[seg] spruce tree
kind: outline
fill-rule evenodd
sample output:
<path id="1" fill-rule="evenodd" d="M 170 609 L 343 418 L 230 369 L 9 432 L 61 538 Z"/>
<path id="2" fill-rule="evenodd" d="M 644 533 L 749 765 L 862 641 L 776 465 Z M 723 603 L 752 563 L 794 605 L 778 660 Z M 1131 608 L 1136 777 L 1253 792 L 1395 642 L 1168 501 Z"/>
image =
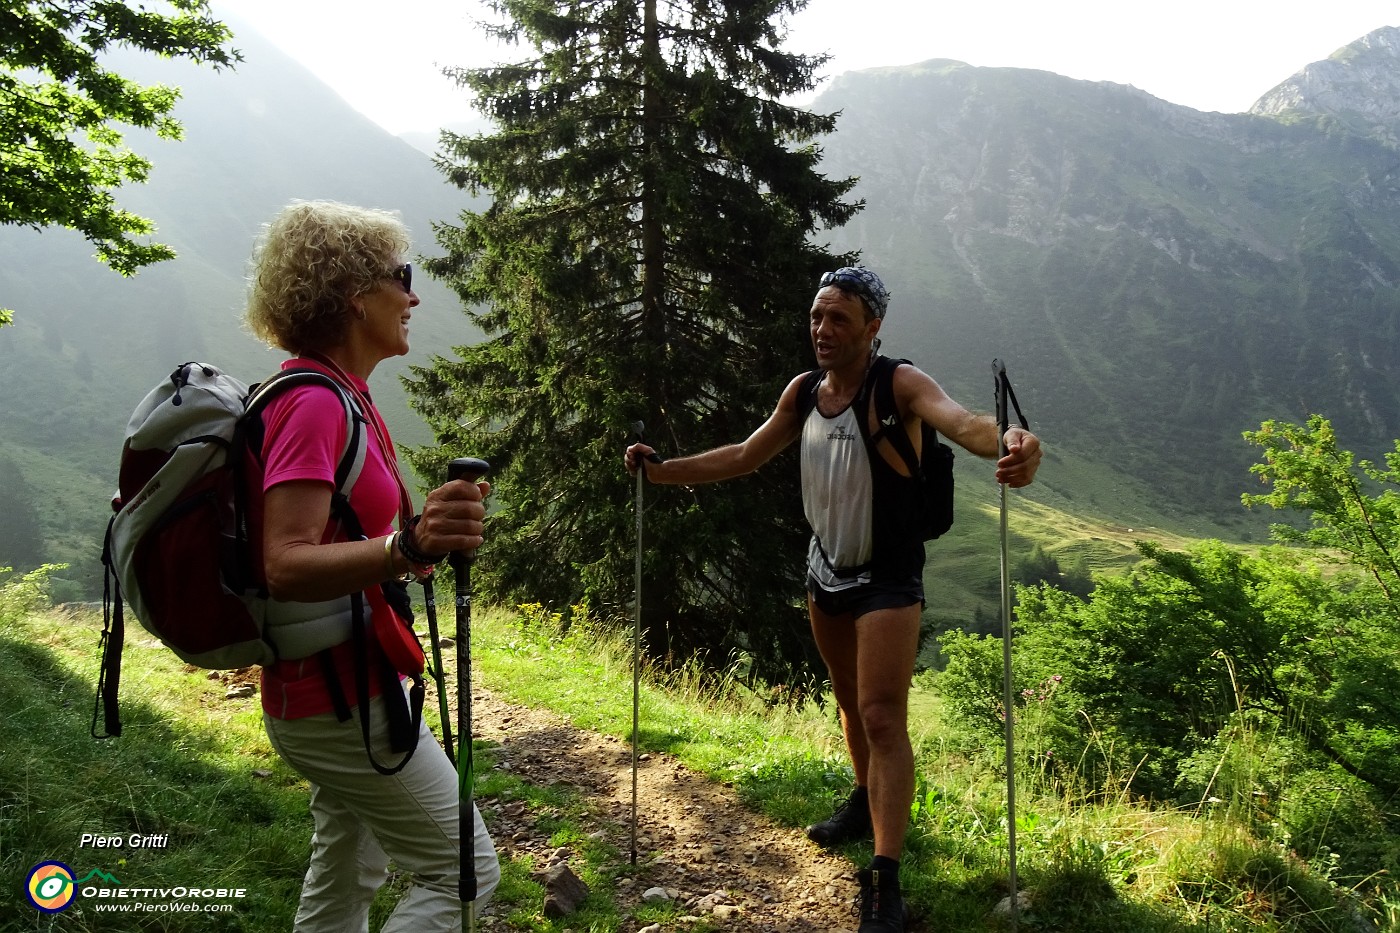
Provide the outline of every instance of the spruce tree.
<path id="1" fill-rule="evenodd" d="M 486 547 L 474 578 L 481 596 L 500 602 L 541 602 L 561 609 L 584 601 L 607 618 L 629 619 L 634 595 L 634 486 L 624 472 L 623 450 L 638 419 L 662 455 L 693 453 L 743 439 L 768 417 L 786 381 L 813 364 L 805 322 L 820 272 L 853 260 L 831 254 L 808 238 L 846 222 L 861 206 L 841 200 L 856 180 L 823 177 L 815 138 L 834 129 L 835 119 L 780 102 L 811 87 L 824 58 L 782 52 L 787 20 L 806 0 L 592 3 L 573 0 L 496 0 L 497 34 L 533 50 L 518 64 L 447 72 L 472 92 L 496 131 L 469 137 L 444 133 L 438 165 L 454 184 L 490 199 L 488 206 L 436 231 L 446 255 L 427 261 L 429 271 L 451 283 L 488 339 L 416 370 L 408 385 L 442 445 L 411 456 L 425 475 L 441 475 L 447 456 L 471 453 L 492 460 L 497 491 Z M 752 680 L 809 687 L 819 671 L 805 616 L 803 568 L 807 530 L 802 516 L 795 455 L 791 451 L 752 477 L 696 488 L 645 486 L 643 616 L 653 657 L 676 660 L 698 657 L 716 669 L 738 663 Z"/>

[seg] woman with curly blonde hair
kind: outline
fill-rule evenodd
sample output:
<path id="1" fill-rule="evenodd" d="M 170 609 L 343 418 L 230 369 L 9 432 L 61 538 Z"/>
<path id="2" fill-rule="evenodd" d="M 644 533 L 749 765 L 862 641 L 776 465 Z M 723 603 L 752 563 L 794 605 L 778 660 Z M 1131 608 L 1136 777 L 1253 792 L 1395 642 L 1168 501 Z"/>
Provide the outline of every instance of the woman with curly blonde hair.
<path id="1" fill-rule="evenodd" d="M 394 214 L 331 202 L 293 202 L 267 225 L 255 250 L 246 318 L 254 334 L 293 355 L 282 368 L 317 370 L 340 385 L 302 384 L 282 392 L 265 408 L 255 473 L 263 491 L 262 508 L 252 516 L 259 535 L 268 590 L 281 615 L 295 618 L 295 639 L 268 621 L 280 660 L 261 671 L 265 729 L 278 754 L 311 783 L 312 849 L 295 923 L 297 933 L 367 930 L 369 908 L 392 860 L 411 884 L 382 928 L 385 932 L 459 930 L 462 906 L 458 899 L 461 849 L 456 771 L 421 719 L 423 655 L 412 630 L 405 580 L 425 575 L 447 554 L 481 546 L 486 485 L 457 480 L 430 491 L 418 516 L 399 471 L 392 439 L 369 394 L 368 380 L 379 362 L 409 352 L 409 321 L 420 300 L 412 289 L 408 231 Z M 351 399 L 365 423 L 365 460 L 345 505 L 337 487 L 337 469 L 351 437 L 341 393 Z M 499 880 L 499 861 L 479 813 L 474 806 L 472 851 L 478 882 L 477 909 L 484 907 Z M 415 684 L 405 696 L 404 677 Z"/>

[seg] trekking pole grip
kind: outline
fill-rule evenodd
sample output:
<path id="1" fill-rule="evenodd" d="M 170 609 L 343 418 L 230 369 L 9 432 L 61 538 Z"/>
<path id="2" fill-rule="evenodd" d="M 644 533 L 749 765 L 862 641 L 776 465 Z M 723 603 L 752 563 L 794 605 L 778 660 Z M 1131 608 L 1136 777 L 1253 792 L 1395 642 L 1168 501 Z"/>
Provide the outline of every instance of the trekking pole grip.
<path id="1" fill-rule="evenodd" d="M 1007 407 L 1006 387 L 1009 385 L 1004 364 L 1000 359 L 993 359 L 992 365 L 995 388 L 995 414 L 998 432 L 998 456 L 1005 456 L 1007 452 L 1004 438 L 1009 428 L 1009 413 Z"/>
<path id="2" fill-rule="evenodd" d="M 448 468 L 448 478 L 450 482 L 459 479 L 465 479 L 471 482 L 479 481 L 490 469 L 490 464 L 486 461 L 478 458 L 462 457 L 450 461 Z"/>
<path id="3" fill-rule="evenodd" d="M 661 463 L 665 460 L 654 451 L 636 462 L 638 475 L 644 475 L 646 470 L 646 462 Z M 639 420 L 632 423 L 631 427 L 633 432 L 635 443 L 645 443 L 645 423 Z"/>
<path id="4" fill-rule="evenodd" d="M 482 459 L 470 457 L 454 458 L 448 465 L 448 482 L 463 479 L 474 483 L 478 481 L 490 471 L 490 464 Z M 455 571 L 460 563 L 469 563 L 475 555 L 475 551 L 459 552 L 450 554 L 450 560 Z"/>

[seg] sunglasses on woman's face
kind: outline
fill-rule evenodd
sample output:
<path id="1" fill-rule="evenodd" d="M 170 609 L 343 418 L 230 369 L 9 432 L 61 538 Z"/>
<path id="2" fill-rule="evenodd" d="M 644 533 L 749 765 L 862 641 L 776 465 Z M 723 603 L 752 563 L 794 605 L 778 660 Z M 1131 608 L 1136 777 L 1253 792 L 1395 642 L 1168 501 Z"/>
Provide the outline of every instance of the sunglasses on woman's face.
<path id="1" fill-rule="evenodd" d="M 406 293 L 411 293 L 412 277 L 412 267 L 410 263 L 405 263 L 388 273 L 390 278 L 400 283 Z"/>

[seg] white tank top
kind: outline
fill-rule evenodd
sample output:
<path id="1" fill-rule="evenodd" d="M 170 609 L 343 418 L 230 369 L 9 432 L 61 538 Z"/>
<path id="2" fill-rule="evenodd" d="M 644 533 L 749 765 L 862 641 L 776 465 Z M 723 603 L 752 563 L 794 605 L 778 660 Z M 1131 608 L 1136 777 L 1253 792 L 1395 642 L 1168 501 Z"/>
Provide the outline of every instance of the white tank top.
<path id="1" fill-rule="evenodd" d="M 850 577 L 839 576 L 835 569 L 854 567 L 867 563 L 873 554 L 873 485 L 869 460 L 853 406 L 848 406 L 833 418 L 827 418 L 814 406 L 803 426 L 801 440 L 801 481 L 805 514 L 814 532 L 808 555 L 808 573 L 827 591 L 838 591 L 869 581 L 869 572 Z"/>

